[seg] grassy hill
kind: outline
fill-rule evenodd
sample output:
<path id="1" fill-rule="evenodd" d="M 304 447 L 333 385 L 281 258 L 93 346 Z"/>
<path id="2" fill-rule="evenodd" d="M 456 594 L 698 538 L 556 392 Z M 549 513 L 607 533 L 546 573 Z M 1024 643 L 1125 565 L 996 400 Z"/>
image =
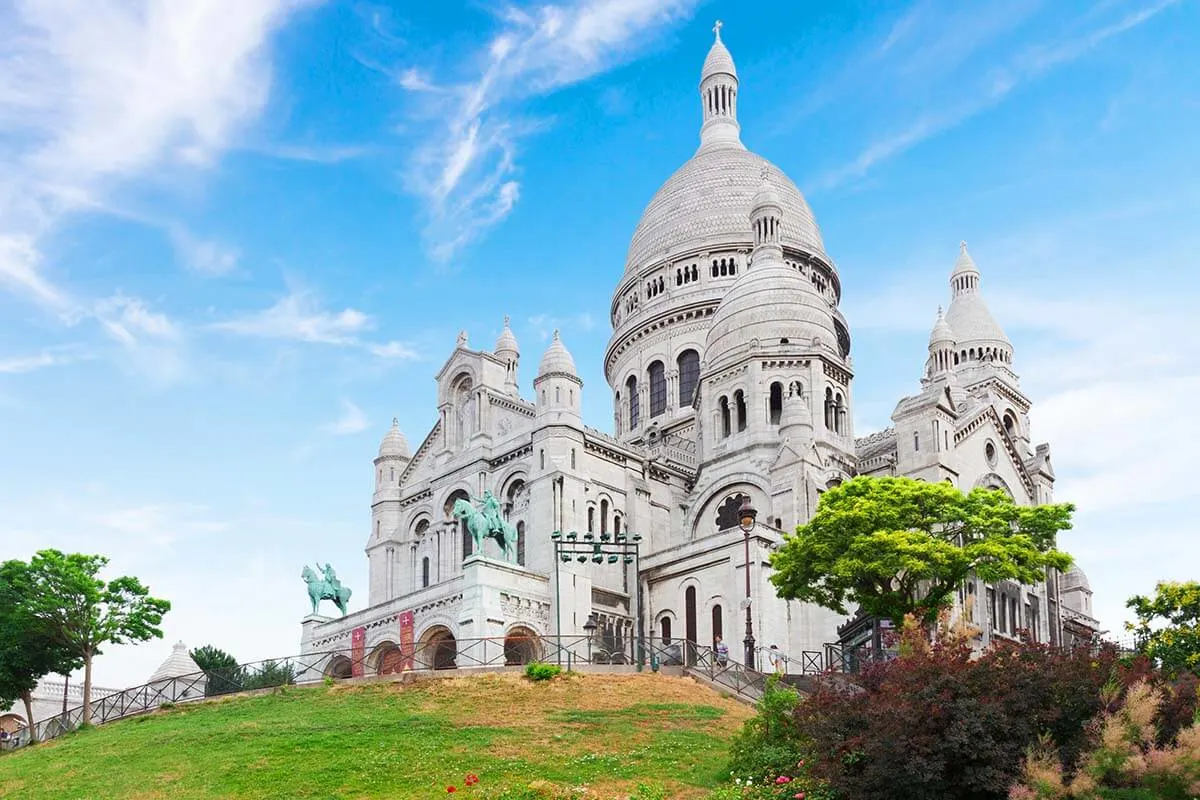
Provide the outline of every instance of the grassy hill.
<path id="1" fill-rule="evenodd" d="M 628 798 L 642 784 L 665 792 L 644 797 L 701 798 L 720 780 L 729 738 L 751 713 L 748 708 L 685 679 L 652 675 L 568 675 L 547 683 L 530 683 L 520 676 L 505 674 L 420 682 L 290 688 L 271 694 L 186 705 L 80 732 L 59 740 L 0 757 L 0 798 L 46 800 L 260 798 L 443 798 L 452 784 L 462 798 Z M 465 785 L 466 774 L 478 775 L 479 784 Z"/>

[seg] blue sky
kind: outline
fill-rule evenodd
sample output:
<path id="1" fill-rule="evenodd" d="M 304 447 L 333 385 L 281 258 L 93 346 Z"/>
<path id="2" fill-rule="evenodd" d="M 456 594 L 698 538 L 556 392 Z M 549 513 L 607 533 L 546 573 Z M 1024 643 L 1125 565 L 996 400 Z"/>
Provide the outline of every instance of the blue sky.
<path id="1" fill-rule="evenodd" d="M 740 70 L 743 141 L 786 171 L 807 195 L 841 275 L 854 344 L 856 433 L 883 428 L 898 397 L 917 389 L 928 335 L 961 239 L 969 241 L 992 309 L 1013 340 L 1024 389 L 1034 400 L 1034 437 L 1052 442 L 1060 498 L 1080 504 L 1077 529 L 1063 539 L 1091 576 L 1103 625 L 1119 629 L 1125 599 L 1164 578 L 1196 578 L 1195 499 L 1186 445 L 1199 439 L 1200 344 L 1195 317 L 1200 199 L 1200 3 L 1145 0 L 863 3 L 579 0 L 554 4 L 306 2 L 278 0 L 0 0 L 0 558 L 25 557 L 44 546 L 104 553 L 174 602 L 163 643 L 114 650 L 97 664 L 100 683 L 140 682 L 180 638 L 256 659 L 295 651 L 306 601 L 298 575 L 302 563 L 329 559 L 363 602 L 373 454 L 393 415 L 415 447 L 436 417 L 434 375 L 464 328 L 475 346 L 490 346 L 508 313 L 524 352 L 524 387 L 556 326 L 582 369 L 587 421 L 610 430 L 611 410 L 599 362 L 610 331 L 606 314 L 634 225 L 658 185 L 695 150 L 700 116 L 696 85 L 716 17 Z"/>

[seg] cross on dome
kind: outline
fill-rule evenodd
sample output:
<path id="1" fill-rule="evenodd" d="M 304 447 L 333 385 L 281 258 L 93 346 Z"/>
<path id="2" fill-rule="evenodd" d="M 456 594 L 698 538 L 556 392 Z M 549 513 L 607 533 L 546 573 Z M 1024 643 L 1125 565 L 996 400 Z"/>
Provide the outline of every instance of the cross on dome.
<path id="1" fill-rule="evenodd" d="M 715 35 L 716 41 L 720 41 L 720 31 L 724 24 L 721 20 L 717 19 L 715 23 L 713 29 Z"/>

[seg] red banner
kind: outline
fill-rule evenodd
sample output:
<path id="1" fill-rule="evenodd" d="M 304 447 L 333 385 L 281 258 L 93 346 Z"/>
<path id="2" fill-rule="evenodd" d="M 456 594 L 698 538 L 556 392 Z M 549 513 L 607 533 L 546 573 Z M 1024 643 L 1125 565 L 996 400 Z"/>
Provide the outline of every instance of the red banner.
<path id="1" fill-rule="evenodd" d="M 352 629 L 351 650 L 352 672 L 352 677 L 358 678 L 364 676 L 365 640 L 365 625 Z"/>
<path id="2" fill-rule="evenodd" d="M 399 642 L 401 653 L 401 670 L 414 668 L 415 646 L 415 617 L 413 611 L 406 611 L 399 614 Z"/>

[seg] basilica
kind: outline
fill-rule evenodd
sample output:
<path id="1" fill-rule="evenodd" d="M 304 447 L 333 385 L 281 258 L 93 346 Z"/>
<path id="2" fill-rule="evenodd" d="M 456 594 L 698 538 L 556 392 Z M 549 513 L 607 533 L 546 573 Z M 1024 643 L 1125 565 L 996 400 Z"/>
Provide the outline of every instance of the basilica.
<path id="1" fill-rule="evenodd" d="M 739 79 L 719 29 L 702 68 L 698 94 L 702 116 L 698 149 L 651 198 L 636 228 L 608 310 L 613 330 L 602 365 L 613 403 L 613 433 L 590 429 L 580 418 L 583 385 L 566 344 L 557 333 L 536 364 L 530 396 L 521 391 L 522 352 L 507 323 L 493 347 L 475 347 L 463 333 L 438 374 L 438 420 L 413 449 L 394 421 L 374 460 L 366 608 L 336 620 L 313 614 L 302 621 L 302 651 L 330 654 L 329 675 L 382 674 L 413 665 L 413 650 L 437 653 L 423 662 L 439 668 L 491 662 L 487 647 L 511 661 L 546 655 L 502 644 L 588 635 L 589 648 L 628 658 L 632 641 L 709 648 L 721 637 L 740 661 L 747 638 L 808 668 L 827 666 L 829 644 L 853 645 L 870 626 L 812 605 L 778 599 L 769 580 L 769 556 L 786 534 L 810 518 L 824 490 L 856 475 L 895 475 L 1002 489 L 1021 503 L 1049 503 L 1055 481 L 1049 445 L 1036 443 L 1028 422 L 1032 401 L 1020 389 L 1013 346 L 985 303 L 983 275 L 963 243 L 949 271 L 948 306 L 937 310 L 926 354 L 911 354 L 918 392 L 898 402 L 889 428 L 861 438 L 854 437 L 851 326 L 839 308 L 843 287 L 806 199 L 785 174 L 743 144 L 738 119 Z M 1066 642 L 1094 635 L 1090 587 L 1078 568 L 1037 585 L 965 583 L 954 611 L 977 629 L 980 646 L 1026 629 L 1038 641 Z M 560 558 L 563 539 L 636 547 L 637 558 Z M 516 533 L 509 545 L 473 534 L 468 517 L 487 500 L 488 517 Z"/>

